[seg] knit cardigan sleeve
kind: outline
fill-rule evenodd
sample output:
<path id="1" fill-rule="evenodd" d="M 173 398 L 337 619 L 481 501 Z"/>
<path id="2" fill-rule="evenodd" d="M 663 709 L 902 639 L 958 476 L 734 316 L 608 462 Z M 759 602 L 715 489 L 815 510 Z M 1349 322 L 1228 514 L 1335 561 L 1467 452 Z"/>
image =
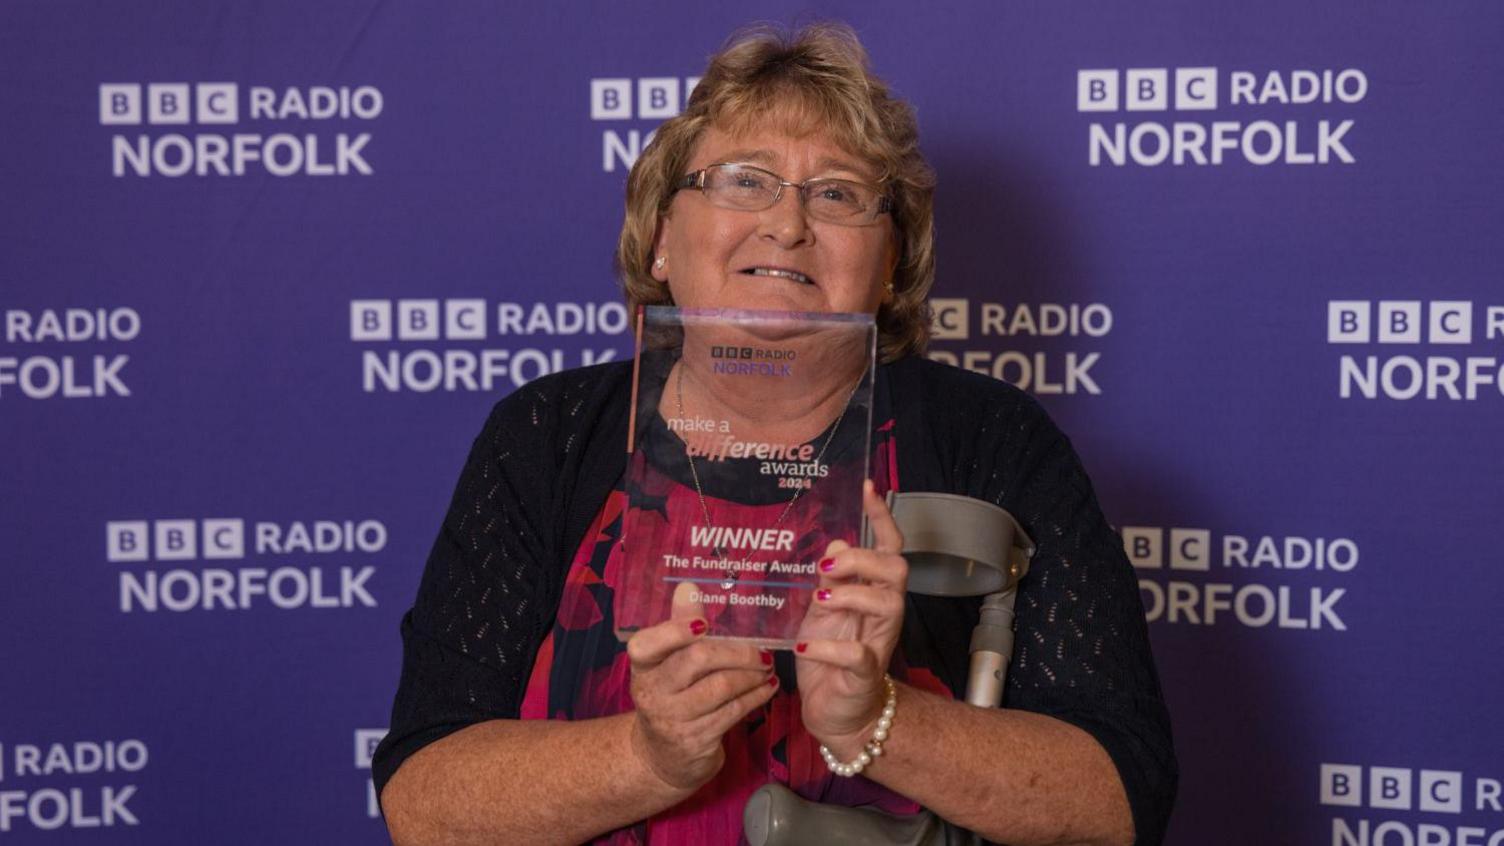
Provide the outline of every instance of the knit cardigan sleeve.
<path id="1" fill-rule="evenodd" d="M 416 599 L 401 623 L 403 662 L 388 733 L 373 756 L 373 778 L 379 792 L 404 761 L 420 748 L 467 726 L 488 720 L 517 718 L 537 650 L 556 613 L 568 556 L 624 466 L 627 369 L 620 363 L 570 371 L 532 382 L 497 403 L 474 441 L 424 569 Z"/>

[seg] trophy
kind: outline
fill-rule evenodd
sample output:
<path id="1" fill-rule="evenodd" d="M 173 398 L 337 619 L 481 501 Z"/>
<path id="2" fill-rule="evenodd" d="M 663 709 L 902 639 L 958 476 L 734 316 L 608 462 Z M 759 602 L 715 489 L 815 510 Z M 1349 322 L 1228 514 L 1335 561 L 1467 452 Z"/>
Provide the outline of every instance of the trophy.
<path id="1" fill-rule="evenodd" d="M 639 309 L 620 559 L 613 611 L 615 632 L 623 641 L 636 631 L 674 617 L 706 619 L 710 636 L 741 640 L 767 648 L 791 648 L 819 581 L 817 565 L 833 539 L 858 545 L 863 527 L 862 485 L 868 473 L 876 331 L 872 315 L 653 307 Z"/>

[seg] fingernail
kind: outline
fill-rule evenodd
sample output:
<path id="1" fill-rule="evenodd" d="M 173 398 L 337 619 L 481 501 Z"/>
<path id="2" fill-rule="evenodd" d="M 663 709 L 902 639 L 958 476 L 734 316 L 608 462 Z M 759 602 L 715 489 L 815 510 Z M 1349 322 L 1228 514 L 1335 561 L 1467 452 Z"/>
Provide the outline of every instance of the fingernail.
<path id="1" fill-rule="evenodd" d="M 774 660 L 772 653 L 766 650 L 761 650 L 760 655 L 761 661 L 763 665 L 770 666 L 773 664 Z"/>
<path id="2" fill-rule="evenodd" d="M 819 569 L 824 572 L 829 572 L 834 569 L 835 563 L 833 559 L 834 558 L 826 557 L 819 562 Z"/>
<path id="3" fill-rule="evenodd" d="M 804 653 L 807 649 L 808 644 L 803 642 L 796 644 L 795 649 L 796 653 Z"/>
<path id="4" fill-rule="evenodd" d="M 831 591 L 827 589 L 821 589 L 816 592 L 816 599 L 821 602 L 828 601 L 831 596 Z"/>
<path id="5" fill-rule="evenodd" d="M 704 633 L 707 629 L 707 623 L 703 620 L 696 619 L 690 623 L 689 629 L 693 635 L 698 636 Z"/>
<path id="6" fill-rule="evenodd" d="M 769 686 L 773 687 L 777 687 L 779 683 L 778 675 L 774 674 L 769 676 L 767 682 Z"/>

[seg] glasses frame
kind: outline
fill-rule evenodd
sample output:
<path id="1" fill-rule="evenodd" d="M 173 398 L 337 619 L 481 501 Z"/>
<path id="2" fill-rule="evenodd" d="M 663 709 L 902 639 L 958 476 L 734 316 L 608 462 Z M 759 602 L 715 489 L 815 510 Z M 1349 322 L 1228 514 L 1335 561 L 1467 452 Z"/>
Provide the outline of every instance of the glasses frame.
<path id="1" fill-rule="evenodd" d="M 808 187 L 811 183 L 832 182 L 842 182 L 870 189 L 878 194 L 876 208 L 866 220 L 844 221 L 815 216 L 816 220 L 842 226 L 863 226 L 873 224 L 881 214 L 891 213 L 893 208 L 892 198 L 883 192 L 879 186 L 843 177 L 814 177 L 798 183 L 787 180 L 780 175 L 761 167 L 743 162 L 719 162 L 685 175 L 675 186 L 675 191 L 691 188 L 699 189 L 705 198 L 717 207 L 737 211 L 762 211 L 775 205 L 781 198 L 784 187 L 797 188 L 802 208 L 808 213 L 809 207 Z M 767 175 L 777 182 L 777 187 L 769 204 L 759 209 L 742 208 L 722 205 L 711 200 L 707 187 L 707 176 L 710 170 L 730 167 L 748 169 Z"/>

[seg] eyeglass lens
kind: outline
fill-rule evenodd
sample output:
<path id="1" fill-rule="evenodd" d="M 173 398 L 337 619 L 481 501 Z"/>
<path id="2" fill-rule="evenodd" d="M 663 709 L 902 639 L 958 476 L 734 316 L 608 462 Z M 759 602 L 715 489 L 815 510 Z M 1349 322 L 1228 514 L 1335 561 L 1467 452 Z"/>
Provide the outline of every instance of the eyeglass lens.
<path id="1" fill-rule="evenodd" d="M 707 168 L 703 191 L 710 200 L 723 207 L 744 210 L 761 210 L 770 207 L 779 195 L 780 179 L 774 174 L 754 167 L 738 165 L 723 165 Z M 845 180 L 832 178 L 812 180 L 804 184 L 801 191 L 806 209 L 812 217 L 833 222 L 868 222 L 876 216 L 880 195 L 871 187 Z"/>

